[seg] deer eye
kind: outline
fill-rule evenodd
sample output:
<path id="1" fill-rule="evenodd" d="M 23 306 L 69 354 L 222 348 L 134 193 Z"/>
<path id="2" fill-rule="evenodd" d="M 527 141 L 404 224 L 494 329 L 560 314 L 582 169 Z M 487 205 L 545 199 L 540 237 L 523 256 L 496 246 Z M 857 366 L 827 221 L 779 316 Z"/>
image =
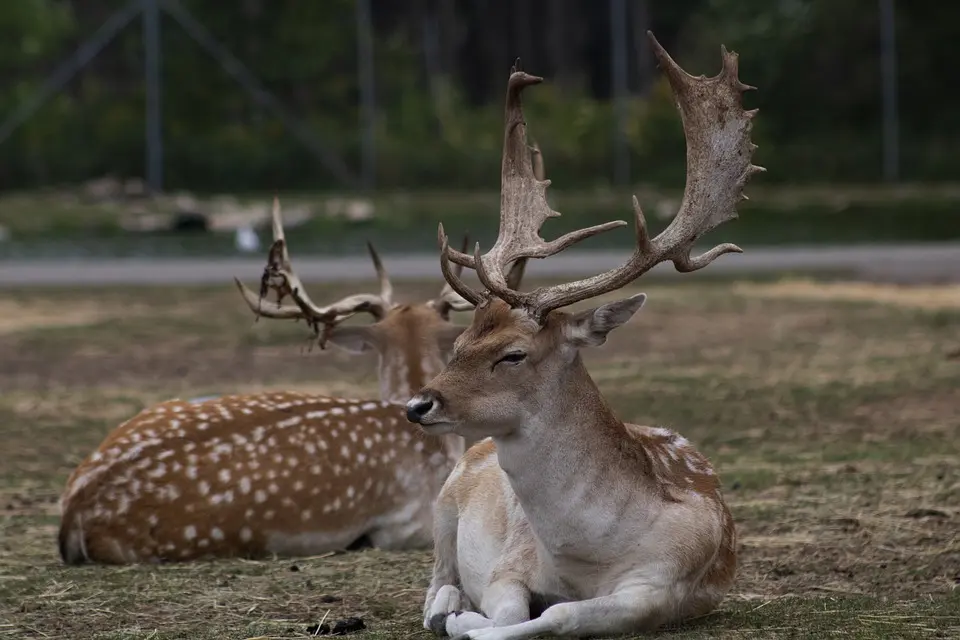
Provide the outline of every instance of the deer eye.
<path id="1" fill-rule="evenodd" d="M 495 364 L 505 363 L 512 364 L 517 364 L 523 361 L 527 357 L 527 353 L 517 351 L 508 353 L 501 357 Z"/>

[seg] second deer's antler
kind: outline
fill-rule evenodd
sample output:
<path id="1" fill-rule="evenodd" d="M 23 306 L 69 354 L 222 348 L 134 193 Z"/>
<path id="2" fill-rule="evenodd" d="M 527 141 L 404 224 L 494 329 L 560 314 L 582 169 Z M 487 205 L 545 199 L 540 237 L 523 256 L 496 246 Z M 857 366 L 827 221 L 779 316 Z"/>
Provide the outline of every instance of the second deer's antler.
<path id="1" fill-rule="evenodd" d="M 367 244 L 380 284 L 380 294 L 354 294 L 327 306 L 319 306 L 310 299 L 301 281 L 294 271 L 290 260 L 281 217 L 279 201 L 275 197 L 272 212 L 272 226 L 274 241 L 269 251 L 267 263 L 261 281 L 261 289 L 259 295 L 248 288 L 238 279 L 234 279 L 237 286 L 246 303 L 256 315 L 276 319 L 305 319 L 318 336 L 323 347 L 327 333 L 333 326 L 359 312 L 366 312 L 381 320 L 392 305 L 392 285 L 380 258 L 371 243 Z M 276 291 L 277 299 L 275 303 L 266 302 L 265 298 L 269 290 Z M 294 304 L 283 304 L 283 298 L 290 296 Z"/>
<path id="2" fill-rule="evenodd" d="M 451 250 L 440 226 L 441 267 L 449 282 L 465 297 L 472 295 L 478 303 L 484 296 L 467 288 L 459 278 L 450 279 L 449 261 L 475 269 L 486 290 L 513 306 L 525 308 L 541 322 L 550 311 L 621 288 L 662 261 L 672 261 L 680 272 L 702 269 L 723 253 L 742 252 L 738 246 L 726 242 L 696 257 L 690 256 L 695 241 L 706 232 L 737 216 L 736 204 L 745 197 L 742 190 L 751 176 L 765 169 L 750 163 L 756 146 L 749 140 L 755 110 L 746 112 L 742 106 L 742 92 L 752 88 L 738 79 L 738 55 L 721 47 L 723 67 L 718 75 L 710 78 L 689 76 L 669 55 L 648 30 L 654 52 L 669 81 L 681 116 L 687 145 L 687 179 L 682 203 L 676 217 L 664 231 L 651 240 L 637 198 L 633 199 L 636 229 L 636 250 L 626 263 L 605 273 L 574 282 L 520 292 L 507 286 L 503 270 L 508 261 L 524 258 L 546 258 L 583 239 L 626 224 L 620 220 L 571 232 L 549 243 L 538 236 L 544 220 L 560 215 L 548 206 L 544 192 L 551 181 L 535 179 L 526 143 L 526 130 L 520 99 L 521 89 L 542 81 L 519 70 L 519 63 L 512 68 L 507 90 L 502 171 L 500 231 L 495 245 L 482 256 L 478 245 L 473 257 Z"/>

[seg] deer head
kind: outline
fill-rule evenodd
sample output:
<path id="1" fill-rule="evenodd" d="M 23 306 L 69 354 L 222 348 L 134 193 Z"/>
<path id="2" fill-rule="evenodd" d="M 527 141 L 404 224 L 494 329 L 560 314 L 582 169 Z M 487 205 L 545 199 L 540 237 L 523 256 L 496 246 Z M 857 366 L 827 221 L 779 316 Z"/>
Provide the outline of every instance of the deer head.
<path id="1" fill-rule="evenodd" d="M 742 92 L 752 88 L 739 81 L 737 55 L 722 48 L 722 71 L 712 78 L 686 74 L 648 31 L 659 64 L 668 77 L 681 117 L 687 143 L 687 178 L 683 200 L 674 219 L 663 232 L 651 239 L 637 199 L 633 199 L 637 248 L 623 265 L 587 279 L 521 292 L 507 281 L 505 267 L 514 260 L 549 257 L 584 239 L 626 224 L 619 220 L 572 232 L 550 242 L 540 238 L 540 228 L 547 219 L 561 215 L 548 206 L 545 192 L 551 181 L 536 178 L 526 140 L 526 127 L 521 102 L 521 90 L 543 80 L 520 70 L 519 59 L 512 69 L 507 86 L 499 236 L 492 248 L 482 255 L 478 243 L 472 256 L 452 249 L 441 225 L 439 232 L 442 272 L 453 289 L 477 307 L 471 325 L 456 341 L 447 368 L 407 403 L 407 416 L 430 433 L 455 432 L 469 437 L 506 436 L 535 422 L 533 418 L 565 397 L 573 410 L 597 414 L 600 407 L 577 407 L 577 398 L 602 403 L 599 393 L 585 393 L 592 383 L 578 355 L 581 347 L 603 345 L 609 332 L 625 323 L 642 307 L 647 297 L 643 293 L 575 313 L 564 313 L 561 308 L 615 291 L 636 279 L 662 261 L 671 261 L 679 272 L 691 272 L 705 267 L 722 254 L 742 251 L 727 242 L 694 257 L 690 254 L 696 241 L 707 232 L 737 216 L 736 207 L 748 179 L 763 169 L 750 163 L 755 146 L 749 136 L 755 112 L 742 109 Z M 485 289 L 478 291 L 464 284 L 453 265 L 474 269 Z"/>
<path id="2" fill-rule="evenodd" d="M 367 244 L 380 286 L 380 292 L 354 294 L 326 306 L 320 306 L 311 300 L 291 264 L 278 201 L 275 197 L 272 212 L 273 241 L 261 281 L 260 294 L 255 293 L 235 277 L 235 282 L 244 300 L 257 317 L 306 321 L 323 349 L 328 342 L 354 355 L 374 350 L 379 356 L 379 374 L 382 400 L 403 402 L 441 369 L 449 356 L 454 340 L 466 328 L 450 323 L 451 312 L 472 310 L 473 304 L 462 297 L 447 283 L 437 297 L 421 303 L 401 304 L 394 300 L 393 286 L 380 258 L 372 244 Z M 519 286 L 526 262 L 520 259 L 510 268 L 509 279 L 511 286 Z M 376 322 L 368 325 L 342 325 L 343 321 L 359 313 L 369 314 Z M 266 298 L 268 291 L 275 291 L 276 300 L 269 302 Z M 292 298 L 292 303 L 283 304 L 286 297 Z M 468 244 L 464 237 L 464 250 Z"/>

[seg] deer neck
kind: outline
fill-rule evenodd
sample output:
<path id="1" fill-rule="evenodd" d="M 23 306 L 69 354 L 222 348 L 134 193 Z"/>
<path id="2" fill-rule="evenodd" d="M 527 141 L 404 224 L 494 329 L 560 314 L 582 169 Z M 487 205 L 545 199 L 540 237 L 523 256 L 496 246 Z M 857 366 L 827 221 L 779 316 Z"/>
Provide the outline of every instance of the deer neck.
<path id="1" fill-rule="evenodd" d="M 441 372 L 445 364 L 438 349 L 433 352 L 417 348 L 417 343 L 404 345 L 401 349 L 389 350 L 379 355 L 379 369 L 380 395 L 382 401 L 402 406 L 431 380 Z M 465 439 L 455 434 L 446 435 L 426 438 L 424 452 L 427 456 L 440 452 L 447 456 L 451 464 L 455 463 L 465 451 Z"/>
<path id="2" fill-rule="evenodd" d="M 642 504 L 644 496 L 655 490 L 649 458 L 628 434 L 625 427 L 608 406 L 578 356 L 567 369 L 559 389 L 554 388 L 540 405 L 538 413 L 529 417 L 526 424 L 509 436 L 495 438 L 500 466 L 506 474 L 539 541 L 552 553 L 568 552 L 577 555 L 581 544 L 583 553 L 589 555 L 597 542 L 613 531 L 625 510 Z"/>

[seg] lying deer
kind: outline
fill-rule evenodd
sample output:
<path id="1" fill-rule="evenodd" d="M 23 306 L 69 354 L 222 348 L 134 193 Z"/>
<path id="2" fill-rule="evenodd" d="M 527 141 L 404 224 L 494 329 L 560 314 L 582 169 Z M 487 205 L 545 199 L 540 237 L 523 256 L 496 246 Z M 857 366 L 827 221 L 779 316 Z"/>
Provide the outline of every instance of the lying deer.
<path id="1" fill-rule="evenodd" d="M 713 78 L 688 76 L 649 33 L 658 61 L 668 78 L 680 112 L 687 141 L 687 183 L 680 211 L 664 231 L 651 239 L 635 197 L 636 251 L 624 265 L 584 280 L 522 292 L 505 280 L 505 267 L 511 260 L 548 257 L 583 239 L 626 223 L 613 222 L 573 232 L 547 243 L 538 235 L 545 219 L 559 215 L 546 204 L 545 191 L 550 182 L 535 179 L 527 152 L 521 90 L 543 80 L 513 68 L 507 87 L 499 237 L 487 254 L 452 251 L 441 226 L 442 270 L 449 284 L 476 308 L 471 325 L 455 342 L 452 357 L 443 371 L 407 403 L 407 416 L 431 435 L 458 434 L 468 438 L 489 437 L 469 449 L 444 484 L 435 507 L 435 565 L 424 608 L 424 626 L 437 634 L 488 640 L 524 639 L 543 634 L 587 636 L 638 632 L 707 613 L 716 607 L 734 582 L 737 561 L 735 528 L 713 466 L 684 438 L 671 430 L 623 423 L 610 408 L 584 366 L 579 349 L 602 345 L 611 331 L 627 322 L 647 301 L 643 293 L 572 314 L 558 309 L 620 289 L 663 261 L 671 261 L 681 273 L 702 269 L 723 254 L 742 250 L 726 243 L 691 258 L 692 245 L 706 232 L 735 217 L 744 184 L 763 168 L 752 165 L 751 121 L 756 112 L 743 110 L 736 54 L 722 50 L 723 70 Z M 461 281 L 451 263 L 475 269 L 486 291 L 476 292 Z"/>
<path id="2" fill-rule="evenodd" d="M 311 301 L 290 263 L 277 201 L 272 212 L 274 240 L 262 288 L 277 291 L 277 303 L 266 301 L 237 281 L 239 290 L 254 313 L 267 318 L 307 320 L 320 337 L 322 347 L 326 340 L 353 353 L 374 350 L 379 354 L 380 400 L 342 399 L 302 393 L 276 392 L 224 396 L 193 402 L 174 400 L 149 407 L 113 431 L 69 478 L 61 502 L 60 554 L 67 563 L 95 562 L 112 563 L 183 561 L 209 556 L 310 555 L 366 543 L 385 549 L 428 547 L 432 538 L 432 505 L 442 483 L 465 448 L 460 436 L 426 437 L 404 419 L 403 402 L 440 371 L 462 326 L 450 323 L 450 312 L 473 309 L 447 284 L 438 298 L 419 304 L 394 303 L 392 285 L 376 251 L 369 247 L 380 285 L 380 294 L 357 294 L 323 307 Z M 377 321 L 369 325 L 341 326 L 344 319 L 365 311 Z M 510 280 L 520 283 L 524 262 L 515 263 Z M 294 304 L 281 304 L 288 294 Z"/>

